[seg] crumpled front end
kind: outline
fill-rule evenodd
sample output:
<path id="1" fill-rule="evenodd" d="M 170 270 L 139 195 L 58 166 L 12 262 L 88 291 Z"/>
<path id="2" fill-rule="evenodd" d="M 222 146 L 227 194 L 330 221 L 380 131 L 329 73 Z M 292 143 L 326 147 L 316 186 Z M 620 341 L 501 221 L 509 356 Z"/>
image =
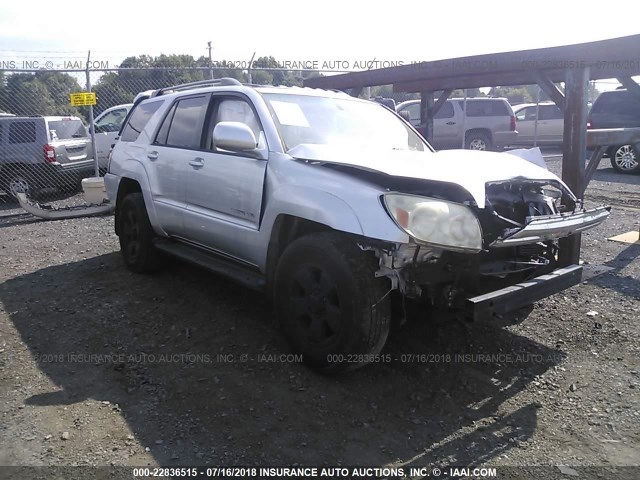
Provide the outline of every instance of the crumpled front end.
<path id="1" fill-rule="evenodd" d="M 471 317 L 478 320 L 487 316 L 499 316 L 581 282 L 581 270 L 579 266 L 561 266 L 558 261 L 560 239 L 592 228 L 602 223 L 609 214 L 609 206 L 585 209 L 563 182 L 550 179 L 536 180 L 519 178 L 509 180 L 485 183 L 485 204 L 481 206 L 467 201 L 467 206 L 477 216 L 482 233 L 482 249 L 478 252 L 467 252 L 414 239 L 408 244 L 377 251 L 381 267 L 378 274 L 388 276 L 405 297 L 422 299 L 433 305 L 467 311 Z"/>

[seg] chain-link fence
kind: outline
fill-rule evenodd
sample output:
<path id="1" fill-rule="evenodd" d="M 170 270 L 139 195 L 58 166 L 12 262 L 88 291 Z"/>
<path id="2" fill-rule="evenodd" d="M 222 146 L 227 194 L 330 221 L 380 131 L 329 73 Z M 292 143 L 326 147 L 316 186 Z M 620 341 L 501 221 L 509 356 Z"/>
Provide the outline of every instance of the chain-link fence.
<path id="1" fill-rule="evenodd" d="M 97 158 L 98 175 L 103 175 L 107 169 L 109 152 L 121 125 L 136 95 L 144 91 L 213 78 L 232 77 L 244 82 L 281 85 L 302 85 L 305 77 L 319 73 L 315 71 L 295 71 L 273 68 L 248 70 L 200 67 L 187 68 L 124 68 L 100 70 L 72 70 L 0 71 L 0 203 L 16 202 L 18 192 L 25 192 L 28 198 L 42 203 L 68 197 L 79 192 L 82 178 L 95 176 Z M 87 78 L 97 102 L 93 108 L 95 135 L 95 150 L 91 140 L 89 107 L 70 105 L 70 93 L 87 92 Z"/>
<path id="2" fill-rule="evenodd" d="M 0 203 L 14 203 L 18 192 L 25 192 L 29 198 L 43 203 L 77 194 L 83 178 L 94 176 L 97 168 L 100 176 L 107 170 L 109 153 L 122 123 L 135 97 L 139 92 L 213 78 L 230 77 L 249 83 L 301 86 L 305 78 L 324 73 L 317 70 L 286 70 L 281 68 L 247 69 L 199 67 L 185 68 L 124 68 L 97 70 L 0 70 Z M 359 97 L 375 100 L 394 109 L 405 102 L 402 114 L 417 127 L 421 126 L 419 94 L 394 92 L 392 85 L 364 88 Z M 472 98 L 480 96 L 507 97 L 512 105 L 529 102 L 544 101 L 537 86 L 505 88 L 499 87 L 454 92 L 451 96 Z M 98 101 L 93 108 L 95 135 L 95 149 L 91 140 L 89 107 L 70 105 L 70 94 L 87 91 L 88 82 Z M 530 119 L 525 114 L 538 113 L 537 109 L 522 112 L 522 119 L 518 118 L 519 130 Z M 436 119 L 434 129 L 437 135 L 440 124 L 448 119 Z M 532 143 L 537 141 L 538 129 L 534 129 Z M 561 129 L 561 114 L 554 119 Z M 593 85 L 594 99 L 599 91 Z"/>

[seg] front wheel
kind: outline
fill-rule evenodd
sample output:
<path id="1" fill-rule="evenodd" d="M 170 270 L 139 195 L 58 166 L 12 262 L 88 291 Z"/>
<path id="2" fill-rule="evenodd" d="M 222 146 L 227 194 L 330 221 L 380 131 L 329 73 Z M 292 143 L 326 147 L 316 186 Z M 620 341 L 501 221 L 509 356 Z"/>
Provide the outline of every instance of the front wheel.
<path id="1" fill-rule="evenodd" d="M 276 269 L 274 289 L 275 306 L 285 336 L 294 350 L 302 355 L 305 362 L 312 368 L 322 373 L 335 373 L 349 369 L 353 369 L 375 360 L 376 355 L 382 350 L 389 332 L 391 315 L 388 279 L 375 277 L 377 266 L 376 258 L 368 252 L 362 252 L 353 239 L 343 234 L 328 232 L 301 237 L 289 245 L 283 254 Z"/>
<path id="2" fill-rule="evenodd" d="M 149 221 L 142 193 L 131 193 L 123 199 L 117 213 L 117 220 L 119 224 L 119 239 L 122 255 L 127 268 L 137 273 L 149 273 L 159 270 L 159 262 L 158 253 L 153 244 L 155 234 Z"/>
<path id="3" fill-rule="evenodd" d="M 640 173 L 640 159 L 637 150 L 631 145 L 624 145 L 613 147 L 610 152 L 610 159 L 612 167 L 618 172 L 623 173 Z"/>

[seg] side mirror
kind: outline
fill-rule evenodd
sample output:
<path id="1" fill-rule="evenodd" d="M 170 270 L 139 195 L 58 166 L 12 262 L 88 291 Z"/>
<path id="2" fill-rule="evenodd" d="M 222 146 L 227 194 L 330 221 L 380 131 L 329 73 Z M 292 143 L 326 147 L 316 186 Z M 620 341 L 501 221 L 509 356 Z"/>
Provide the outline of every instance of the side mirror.
<path id="1" fill-rule="evenodd" d="M 213 131 L 213 142 L 215 147 L 231 151 L 242 151 L 255 150 L 257 147 L 257 141 L 253 132 L 246 124 L 239 122 L 225 121 L 217 124 Z"/>

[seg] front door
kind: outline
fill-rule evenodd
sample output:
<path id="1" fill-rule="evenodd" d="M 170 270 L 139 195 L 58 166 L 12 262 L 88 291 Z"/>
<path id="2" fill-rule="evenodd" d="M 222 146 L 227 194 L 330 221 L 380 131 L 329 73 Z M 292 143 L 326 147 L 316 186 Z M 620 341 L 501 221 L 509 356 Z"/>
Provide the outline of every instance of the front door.
<path id="1" fill-rule="evenodd" d="M 267 147 L 264 134 L 258 117 L 249 100 L 241 96 L 214 95 L 210 118 L 205 129 L 205 148 L 187 165 L 187 211 L 185 215 L 185 231 L 188 238 L 204 246 L 244 260 L 252 258 L 249 239 L 257 233 L 260 222 L 265 175 L 267 166 Z M 248 153 L 227 151 L 217 148 L 212 142 L 212 133 L 217 123 L 230 121 L 244 123 L 252 129 L 256 138 L 256 150 Z"/>

